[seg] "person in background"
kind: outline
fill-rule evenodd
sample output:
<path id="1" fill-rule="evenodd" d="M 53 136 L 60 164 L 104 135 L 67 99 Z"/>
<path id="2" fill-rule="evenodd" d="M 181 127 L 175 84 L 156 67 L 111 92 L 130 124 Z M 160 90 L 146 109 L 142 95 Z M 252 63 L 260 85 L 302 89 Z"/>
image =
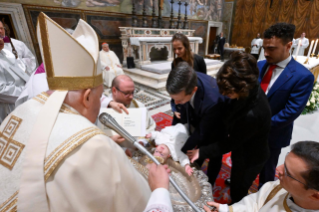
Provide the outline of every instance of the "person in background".
<path id="1" fill-rule="evenodd" d="M 29 75 L 30 75 L 36 70 L 37 64 L 35 56 L 32 53 L 27 46 L 23 42 L 9 37 L 9 33 L 5 33 L 10 30 L 8 30 L 0 20 L 0 36 L 3 37 L 4 41 L 4 49 L 9 51 L 13 53 L 15 55 L 16 59 L 19 58 L 24 63 L 26 67 L 25 72 Z"/>
<path id="2" fill-rule="evenodd" d="M 177 33 L 173 36 L 172 41 L 173 48 L 174 54 L 174 59 L 172 63 L 172 68 L 173 70 L 176 66 L 177 68 L 178 63 L 184 61 L 188 63 L 196 72 L 200 72 L 206 74 L 207 74 L 207 69 L 206 64 L 204 58 L 199 55 L 192 52 L 188 38 L 185 35 L 180 33 Z"/>
<path id="3" fill-rule="evenodd" d="M 195 150 L 189 150 L 187 154 L 190 158 L 192 162 L 198 159 L 204 159 L 209 157 L 210 155 L 219 156 L 231 151 L 232 167 L 231 171 L 230 194 L 233 203 L 237 202 L 247 195 L 250 187 L 262 169 L 269 156 L 268 135 L 270 128 L 271 118 L 271 114 L 267 98 L 260 86 L 258 82 L 259 71 L 257 66 L 257 62 L 251 54 L 245 53 L 240 51 L 232 52 L 229 60 L 222 66 L 217 74 L 217 82 L 220 93 L 230 98 L 230 101 L 224 106 L 226 110 L 222 120 L 227 129 L 228 137 L 221 139 L 213 138 L 214 143 L 207 145 L 203 145 Z"/>
<path id="4" fill-rule="evenodd" d="M 259 181 L 259 189 L 264 183 L 275 180 L 274 179 L 279 156 L 283 147 L 289 146 L 292 134 L 294 120 L 299 116 L 305 107 L 313 87 L 314 79 L 314 75 L 305 67 L 293 59 L 289 52 L 291 48 L 293 38 L 295 31 L 295 27 L 293 24 L 283 23 L 277 23 L 265 30 L 263 44 L 264 53 L 266 60 L 258 62 L 258 67 L 260 71 L 259 80 L 261 87 L 267 96 L 271 111 L 272 116 L 271 121 L 271 127 L 268 139 L 270 150 L 270 156 L 263 169 L 260 174 Z"/>
<path id="5" fill-rule="evenodd" d="M 114 52 L 109 49 L 109 45 L 107 43 L 103 43 L 102 45 L 102 49 L 100 52 L 100 58 L 102 66 L 103 71 L 103 75 L 104 85 L 110 87 L 112 82 L 115 77 L 120 75 L 124 74 L 121 64 L 119 60 L 119 59 Z"/>
<path id="6" fill-rule="evenodd" d="M 300 37 L 301 38 L 297 38 L 294 43 L 295 44 L 294 48 L 295 47 L 293 54 L 294 55 L 296 54 L 298 45 L 299 43 L 300 40 L 301 42 L 300 48 L 298 54 L 298 55 L 303 56 L 304 56 L 304 52 L 305 50 L 309 45 L 309 39 L 305 37 L 307 35 L 305 34 L 307 33 L 303 32 Z"/>
<path id="7" fill-rule="evenodd" d="M 224 61 L 224 47 L 226 40 L 226 38 L 222 35 L 224 35 L 223 32 L 221 32 L 218 40 L 217 51 L 218 49 L 218 54 L 220 54 L 221 60 Z"/>
<path id="8" fill-rule="evenodd" d="M 258 33 L 256 38 L 253 39 L 251 43 L 251 53 L 250 51 L 251 55 L 253 55 L 257 61 L 259 56 L 259 51 L 262 45 L 262 39 L 260 37 L 260 33 Z"/>
<path id="9" fill-rule="evenodd" d="M 301 141 L 294 144 L 291 148 L 291 152 L 286 154 L 285 162 L 277 168 L 279 176 L 279 180 L 266 183 L 257 193 L 250 194 L 241 200 L 241 201 L 230 206 L 213 202 L 208 202 L 208 205 L 216 207 L 218 212 L 288 212 L 315 212 L 319 211 L 319 143 L 314 141 Z M 212 212 L 207 206 L 203 206 L 206 212 Z"/>

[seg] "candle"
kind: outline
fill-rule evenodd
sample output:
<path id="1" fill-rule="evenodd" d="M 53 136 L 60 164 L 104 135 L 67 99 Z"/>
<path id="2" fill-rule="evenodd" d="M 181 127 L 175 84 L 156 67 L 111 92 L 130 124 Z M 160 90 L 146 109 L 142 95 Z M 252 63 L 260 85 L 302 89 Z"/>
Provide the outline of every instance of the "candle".
<path id="1" fill-rule="evenodd" d="M 301 43 L 301 39 L 299 39 L 297 50 L 295 54 L 295 60 L 297 58 L 299 51 Z"/>
<path id="2" fill-rule="evenodd" d="M 308 53 L 307 58 L 309 58 L 311 53 L 312 48 L 314 43 L 314 40 L 312 40 Z"/>
<path id="3" fill-rule="evenodd" d="M 318 40 L 318 38 L 315 43 L 315 45 L 312 53 L 314 56 L 316 48 L 317 46 Z"/>

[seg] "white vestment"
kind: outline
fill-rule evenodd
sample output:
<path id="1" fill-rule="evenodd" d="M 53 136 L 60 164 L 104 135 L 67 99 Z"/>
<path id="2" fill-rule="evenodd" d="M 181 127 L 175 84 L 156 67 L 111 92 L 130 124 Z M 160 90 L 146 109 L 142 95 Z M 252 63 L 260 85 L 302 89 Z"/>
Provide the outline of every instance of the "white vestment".
<path id="1" fill-rule="evenodd" d="M 0 52 L 0 124 L 6 116 L 14 110 L 15 106 L 15 102 L 21 93 L 23 89 L 25 84 L 29 77 L 25 72 L 26 68 L 25 64 L 19 59 L 21 58 L 16 59 L 14 55 L 9 51 L 3 48 Z"/>
<path id="2" fill-rule="evenodd" d="M 109 138 L 98 128 L 75 110 L 64 103 L 50 135 L 46 153 L 44 176 L 46 187 L 47 198 L 51 212 L 72 211 L 81 212 L 94 211 L 121 212 L 125 211 L 140 212 L 144 210 L 151 195 L 151 192 L 146 180 L 142 176 L 131 164 L 119 146 Z M 10 211 L 16 209 L 18 200 L 18 194 L 23 163 L 26 156 L 26 150 L 31 132 L 38 115 L 48 97 L 47 93 L 42 93 L 15 109 L 0 126 L 1 137 L 0 146 L 1 155 L 0 162 L 0 211 Z M 170 212 L 171 208 L 166 189 L 157 189 L 151 200 L 156 204 L 148 203 L 148 209 L 165 208 Z M 157 199 L 155 195 L 160 195 L 162 199 Z"/>
<path id="3" fill-rule="evenodd" d="M 107 52 L 106 52 L 103 50 L 100 51 L 100 56 L 101 64 L 103 71 L 103 80 L 105 85 L 109 87 L 111 87 L 112 82 L 113 80 L 116 76 L 124 74 L 124 73 L 121 67 L 117 67 L 121 65 L 119 59 L 114 52 L 110 50 Z M 105 70 L 106 67 L 110 68 L 108 69 L 110 70 Z"/>
<path id="4" fill-rule="evenodd" d="M 303 45 L 301 45 L 299 50 L 298 55 L 304 56 L 304 51 L 309 45 L 309 41 L 308 39 L 304 37 L 303 39 L 299 38 L 295 40 L 295 45 L 296 45 L 294 50 L 293 55 L 295 55 L 298 47 L 299 40 L 301 39 L 301 44 Z"/>
<path id="5" fill-rule="evenodd" d="M 295 204 L 290 198 L 290 194 L 286 190 L 281 187 L 279 180 L 275 181 L 269 182 L 265 184 L 258 192 L 248 195 L 238 202 L 230 206 L 224 204 L 219 206 L 219 212 L 318 212 L 318 210 L 312 210 L 304 209 Z"/>
<path id="6" fill-rule="evenodd" d="M 152 134 L 151 139 L 155 140 L 156 145 L 164 144 L 169 148 L 170 152 L 171 155 L 174 161 L 179 161 L 181 165 L 181 166 L 185 167 L 185 165 L 190 164 L 189 158 L 188 157 L 185 153 L 181 151 L 182 148 L 186 142 L 189 136 L 189 134 L 187 128 L 182 124 L 178 123 L 177 125 L 171 126 L 165 127 L 165 128 L 160 131 L 162 132 L 155 131 L 150 134 Z"/>
<path id="7" fill-rule="evenodd" d="M 265 60 L 264 52 L 264 48 L 261 48 L 261 50 L 259 56 L 258 61 Z M 261 42 L 261 47 L 263 44 L 263 39 Z"/>
<path id="8" fill-rule="evenodd" d="M 155 130 L 156 126 L 156 124 L 152 117 L 151 117 L 149 113 L 147 115 L 147 119 L 146 121 L 147 125 L 146 129 L 146 133 L 149 133 Z M 141 102 L 135 99 L 133 99 L 130 104 L 127 108 L 145 108 L 145 105 Z M 109 103 L 113 100 L 112 95 L 111 93 L 109 96 L 110 97 L 101 98 L 101 108 L 103 108 L 108 107 Z"/>
<path id="9" fill-rule="evenodd" d="M 23 61 L 26 66 L 26 72 L 30 75 L 34 72 L 37 66 L 36 58 L 35 57 L 26 45 L 21 41 L 11 38 L 11 40 L 18 54 L 18 57 Z M 11 52 L 12 52 L 12 48 L 10 43 L 5 43 L 4 48 L 5 49 L 10 51 Z"/>
<path id="10" fill-rule="evenodd" d="M 251 43 L 251 48 L 252 46 L 251 50 L 251 54 L 255 54 L 258 55 L 259 53 L 259 51 L 262 45 L 263 41 L 261 38 L 254 38 Z M 253 46 L 256 45 L 258 46 Z"/>

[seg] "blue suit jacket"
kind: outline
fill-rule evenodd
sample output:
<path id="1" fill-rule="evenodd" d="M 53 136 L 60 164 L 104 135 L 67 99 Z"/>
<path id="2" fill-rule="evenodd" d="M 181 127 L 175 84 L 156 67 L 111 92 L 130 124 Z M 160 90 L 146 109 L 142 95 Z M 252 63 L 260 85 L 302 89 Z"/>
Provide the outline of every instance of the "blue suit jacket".
<path id="1" fill-rule="evenodd" d="M 194 104 L 194 109 L 189 102 L 183 105 L 176 105 L 176 110 L 181 113 L 181 119 L 177 119 L 174 115 L 173 124 L 174 125 L 177 123 L 190 123 L 195 129 L 193 133 L 190 136 L 182 149 L 185 152 L 192 149 L 196 146 L 201 146 L 210 144 L 210 143 L 222 140 L 227 136 L 225 127 L 222 120 L 224 107 L 225 97 L 220 94 L 219 91 L 216 80 L 213 78 L 205 74 L 197 72 L 198 80 L 197 87 L 198 87 L 197 91 L 195 95 Z M 174 104 L 172 101 L 172 105 L 174 108 Z"/>
<path id="2" fill-rule="evenodd" d="M 302 65 L 292 58 L 286 67 L 277 79 L 270 89 L 267 95 L 272 114 L 271 123 L 271 128 L 269 136 L 269 146 L 273 148 L 280 148 L 288 146 L 290 143 L 293 127 L 293 122 L 301 113 L 306 105 L 313 87 L 314 77 L 312 73 Z M 259 80 L 260 83 L 269 65 L 265 60 L 258 62 L 258 67 L 260 71 Z"/>

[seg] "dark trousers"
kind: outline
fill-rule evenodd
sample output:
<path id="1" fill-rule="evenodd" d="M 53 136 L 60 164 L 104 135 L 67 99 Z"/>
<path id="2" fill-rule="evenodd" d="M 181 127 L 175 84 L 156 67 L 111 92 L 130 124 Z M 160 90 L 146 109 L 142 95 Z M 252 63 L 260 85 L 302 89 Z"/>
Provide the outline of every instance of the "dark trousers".
<path id="1" fill-rule="evenodd" d="M 224 48 L 220 48 L 219 47 L 218 52 L 220 55 L 221 61 L 224 61 Z"/>
<path id="2" fill-rule="evenodd" d="M 219 173 L 222 165 L 222 156 L 217 156 L 219 157 L 213 157 L 209 158 L 210 160 L 208 164 L 207 171 L 207 175 L 209 179 L 208 182 L 211 183 L 212 187 L 214 187 L 214 184 Z M 200 167 L 201 167 L 204 161 L 204 159 L 199 159 L 195 161 Z"/>
<path id="3" fill-rule="evenodd" d="M 270 146 L 270 156 L 260 174 L 259 179 L 259 190 L 262 186 L 262 185 L 270 181 L 274 181 L 276 170 L 277 165 L 280 153 L 281 153 L 281 148 L 271 148 Z"/>
<path id="4" fill-rule="evenodd" d="M 257 54 L 250 54 L 255 57 L 256 61 L 258 61 L 259 55 Z"/>
<path id="5" fill-rule="evenodd" d="M 236 164 L 236 160 L 233 160 L 233 162 L 231 172 L 231 176 L 230 195 L 232 200 L 232 204 L 240 201 L 243 197 L 247 196 L 249 188 L 250 188 L 253 182 L 262 169 L 264 165 L 264 163 L 258 165 L 245 167 L 246 166 L 238 165 Z"/>

